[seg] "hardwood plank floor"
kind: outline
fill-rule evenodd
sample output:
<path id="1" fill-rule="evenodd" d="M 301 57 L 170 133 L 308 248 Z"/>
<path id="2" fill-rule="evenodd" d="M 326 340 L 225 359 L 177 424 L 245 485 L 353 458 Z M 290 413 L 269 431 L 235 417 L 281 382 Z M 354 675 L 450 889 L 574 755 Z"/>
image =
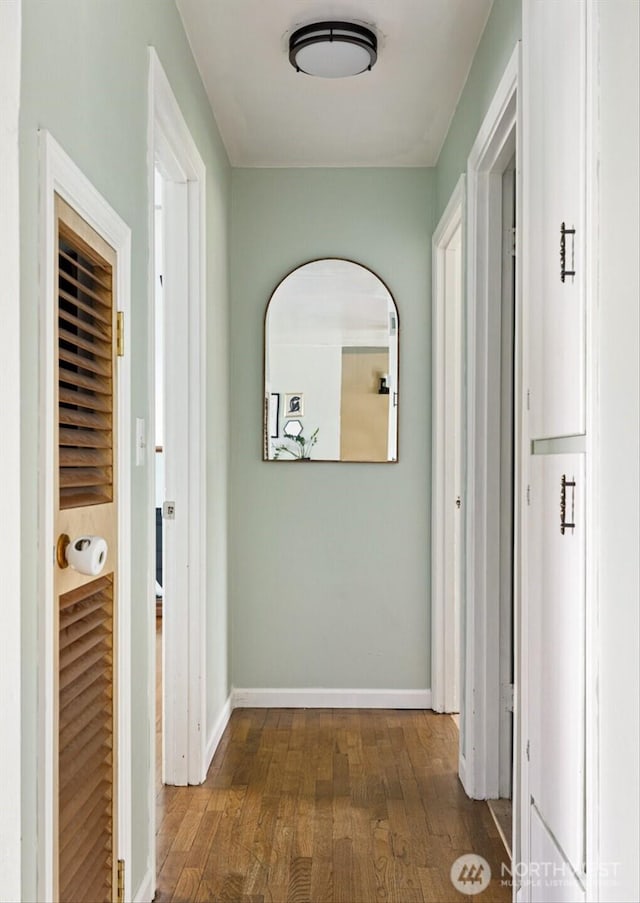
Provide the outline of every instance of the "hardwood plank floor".
<path id="1" fill-rule="evenodd" d="M 156 901 L 219 903 L 436 903 L 465 899 L 450 883 L 450 866 L 462 853 L 476 853 L 488 860 L 494 877 L 478 901 L 510 901 L 511 889 L 500 884 L 500 865 L 507 857 L 486 803 L 468 800 L 457 778 L 457 728 L 450 717 L 428 711 L 236 709 L 215 755 L 205 785 L 187 788 L 161 787 L 158 793 L 157 863 L 159 871 Z"/>

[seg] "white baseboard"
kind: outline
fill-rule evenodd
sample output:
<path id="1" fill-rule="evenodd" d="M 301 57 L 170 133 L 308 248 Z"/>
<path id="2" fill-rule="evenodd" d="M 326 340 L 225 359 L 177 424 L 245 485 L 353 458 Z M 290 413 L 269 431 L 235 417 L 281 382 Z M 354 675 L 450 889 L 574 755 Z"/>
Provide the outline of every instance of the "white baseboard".
<path id="1" fill-rule="evenodd" d="M 155 882 L 153 874 L 151 870 L 148 870 L 143 879 L 136 893 L 133 897 L 133 903 L 151 903 L 155 895 Z"/>
<path id="2" fill-rule="evenodd" d="M 400 709 L 431 709 L 431 690 L 328 689 L 319 688 L 299 689 L 269 689 L 233 688 L 231 698 L 233 708 L 251 707 L 298 708 L 377 708 Z"/>
<path id="3" fill-rule="evenodd" d="M 205 752 L 205 767 L 204 772 L 205 778 L 212 761 L 212 760 L 229 720 L 233 706 L 231 694 L 227 699 L 214 725 L 207 741 Z"/>

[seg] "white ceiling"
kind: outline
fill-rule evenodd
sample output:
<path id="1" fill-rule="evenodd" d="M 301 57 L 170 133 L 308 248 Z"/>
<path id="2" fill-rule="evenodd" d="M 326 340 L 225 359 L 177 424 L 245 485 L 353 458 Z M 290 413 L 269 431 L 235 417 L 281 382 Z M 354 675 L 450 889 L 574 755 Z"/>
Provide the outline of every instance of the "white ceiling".
<path id="1" fill-rule="evenodd" d="M 435 165 L 492 4 L 491 0 L 272 0 L 176 0 L 231 164 L 238 167 L 355 166 L 430 166 Z M 303 24 L 332 19 L 359 22 L 374 28 L 378 38 L 378 60 L 372 71 L 347 79 L 319 79 L 295 72 L 288 60 L 288 40 L 292 31 Z"/>

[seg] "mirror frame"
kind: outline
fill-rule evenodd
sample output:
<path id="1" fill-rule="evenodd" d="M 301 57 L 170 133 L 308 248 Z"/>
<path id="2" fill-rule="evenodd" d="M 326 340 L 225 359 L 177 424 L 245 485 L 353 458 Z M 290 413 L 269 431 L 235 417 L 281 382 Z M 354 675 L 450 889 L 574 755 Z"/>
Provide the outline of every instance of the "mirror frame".
<path id="1" fill-rule="evenodd" d="M 400 354 L 401 333 L 400 326 L 400 315 L 396 298 L 386 282 L 377 272 L 370 267 L 356 260 L 350 258 L 335 256 L 324 256 L 306 260 L 292 268 L 280 278 L 272 291 L 266 304 L 263 321 L 263 355 L 262 378 L 263 406 L 263 461 L 267 463 L 296 463 L 295 460 L 268 458 L 270 436 L 268 436 L 269 406 L 270 400 L 267 392 L 266 379 L 267 351 L 267 322 L 270 307 L 275 295 L 282 283 L 298 270 L 310 264 L 325 261 L 340 261 L 352 264 L 368 271 L 385 287 L 394 306 L 396 315 L 397 370 L 396 377 L 396 384 L 397 402 L 395 407 L 396 411 L 396 455 L 394 460 L 366 461 L 361 461 L 319 458 L 305 459 L 310 463 L 341 464 L 381 465 L 397 464 L 400 459 Z"/>

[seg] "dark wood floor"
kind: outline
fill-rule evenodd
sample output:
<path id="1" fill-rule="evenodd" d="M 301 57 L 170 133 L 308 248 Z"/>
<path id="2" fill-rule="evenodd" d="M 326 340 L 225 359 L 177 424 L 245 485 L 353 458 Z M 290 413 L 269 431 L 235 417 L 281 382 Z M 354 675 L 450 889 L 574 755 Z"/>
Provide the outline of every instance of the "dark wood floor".
<path id="1" fill-rule="evenodd" d="M 426 711 L 241 709 L 234 711 L 203 787 L 163 788 L 158 793 L 158 901 L 205 901 L 209 903 L 370 903 L 416 903 L 468 899 L 454 889 L 448 876 L 455 858 L 471 851 L 488 859 L 494 876 L 478 901 L 510 901 L 511 889 L 500 885 L 500 865 L 506 855 L 486 804 L 466 798 L 457 778 L 457 729 L 450 717 Z"/>

